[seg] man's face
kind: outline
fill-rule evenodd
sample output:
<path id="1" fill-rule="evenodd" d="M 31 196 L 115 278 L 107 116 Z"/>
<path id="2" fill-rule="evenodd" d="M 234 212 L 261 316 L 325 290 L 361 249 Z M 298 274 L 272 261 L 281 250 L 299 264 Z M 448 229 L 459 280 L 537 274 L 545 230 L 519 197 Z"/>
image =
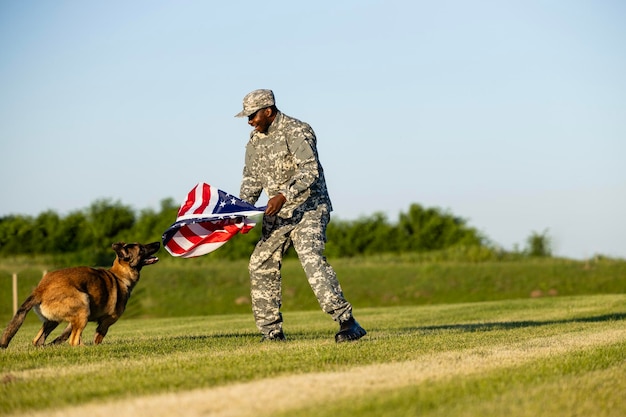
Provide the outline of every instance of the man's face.
<path id="1" fill-rule="evenodd" d="M 254 128 L 258 132 L 263 133 L 267 133 L 268 129 L 274 119 L 270 117 L 271 113 L 271 108 L 265 108 L 259 110 L 253 114 L 248 117 L 248 124 Z"/>

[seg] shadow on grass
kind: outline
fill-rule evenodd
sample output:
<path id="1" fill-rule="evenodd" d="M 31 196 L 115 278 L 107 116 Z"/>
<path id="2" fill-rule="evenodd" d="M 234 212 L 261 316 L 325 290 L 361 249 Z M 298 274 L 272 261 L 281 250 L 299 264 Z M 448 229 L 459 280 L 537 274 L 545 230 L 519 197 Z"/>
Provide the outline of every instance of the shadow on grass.
<path id="1" fill-rule="evenodd" d="M 228 333 L 217 333 L 202 335 L 189 335 L 168 337 L 168 339 L 174 340 L 195 341 L 226 340 L 235 339 L 240 339 L 261 341 L 262 335 L 256 332 L 238 332 Z M 302 332 L 286 332 L 287 340 L 304 339 L 315 339 L 319 335 L 314 335 Z"/>
<path id="2" fill-rule="evenodd" d="M 256 337 L 256 334 L 251 332 L 241 333 L 243 332 L 235 332 L 231 333 L 221 333 L 201 335 L 193 334 L 195 335 L 187 335 L 175 336 L 167 337 L 167 339 L 174 340 L 199 341 L 207 341 L 217 339 L 247 339 L 252 337 Z"/>
<path id="3" fill-rule="evenodd" d="M 486 332 L 500 330 L 509 330 L 572 323 L 597 323 L 601 322 L 626 320 L 626 313 L 613 313 L 604 315 L 557 320 L 535 321 L 486 322 L 482 323 L 449 324 L 428 326 L 419 326 L 401 327 L 397 330 L 409 332 L 432 332 L 443 331 L 478 332 Z M 209 343 L 212 341 L 222 341 L 233 340 L 252 341 L 261 343 L 261 334 L 254 331 L 235 331 L 231 332 L 210 333 L 201 335 L 196 334 L 162 337 L 173 342 L 191 342 L 192 345 L 198 343 Z M 297 331 L 295 332 L 286 332 L 287 341 L 302 341 L 320 339 L 320 337 L 327 337 L 327 335 L 316 332 Z M 383 331 L 387 331 L 391 329 L 371 328 L 369 329 L 373 334 L 378 330 Z"/>
<path id="4" fill-rule="evenodd" d="M 626 313 L 613 313 L 597 316 L 559 320 L 539 321 L 523 321 L 501 322 L 473 323 L 430 326 L 406 327 L 402 330 L 413 331 L 427 331 L 454 330 L 465 332 L 482 332 L 498 330 L 503 330 L 545 326 L 549 325 L 573 323 L 590 323 L 622 320 L 626 319 Z"/>

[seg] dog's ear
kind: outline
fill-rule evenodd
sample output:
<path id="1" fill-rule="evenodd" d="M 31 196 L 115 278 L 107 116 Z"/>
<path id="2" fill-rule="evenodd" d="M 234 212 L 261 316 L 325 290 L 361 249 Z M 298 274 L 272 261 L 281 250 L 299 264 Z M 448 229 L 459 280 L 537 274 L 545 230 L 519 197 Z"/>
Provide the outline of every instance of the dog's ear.
<path id="1" fill-rule="evenodd" d="M 117 242 L 112 245 L 113 250 L 115 251 L 119 259 L 128 261 L 130 257 L 128 252 L 126 249 L 126 244 L 123 242 Z"/>
<path id="2" fill-rule="evenodd" d="M 125 246 L 125 242 L 119 242 L 112 244 L 112 249 L 116 252 L 117 252 L 122 248 Z"/>

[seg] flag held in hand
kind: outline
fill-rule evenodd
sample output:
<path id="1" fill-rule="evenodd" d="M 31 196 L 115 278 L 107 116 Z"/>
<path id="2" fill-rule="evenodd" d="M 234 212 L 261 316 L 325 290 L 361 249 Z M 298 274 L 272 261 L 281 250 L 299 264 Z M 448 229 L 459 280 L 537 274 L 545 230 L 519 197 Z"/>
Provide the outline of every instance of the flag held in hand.
<path id="1" fill-rule="evenodd" d="M 186 201 L 182 204 L 178 212 L 176 220 L 162 235 L 163 246 L 172 256 L 188 258 L 204 255 L 216 250 L 238 233 L 246 233 L 255 226 L 256 220 L 251 216 L 260 216 L 266 208 L 258 208 L 206 183 L 199 183 L 188 193 Z"/>

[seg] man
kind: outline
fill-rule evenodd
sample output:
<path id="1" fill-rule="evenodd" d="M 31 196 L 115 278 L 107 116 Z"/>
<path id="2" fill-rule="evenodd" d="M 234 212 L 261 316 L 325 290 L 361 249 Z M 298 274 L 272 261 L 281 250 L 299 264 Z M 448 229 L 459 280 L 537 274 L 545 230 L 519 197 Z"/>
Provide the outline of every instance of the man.
<path id="1" fill-rule="evenodd" d="M 282 327 L 283 321 L 281 311 L 281 264 L 283 255 L 289 246 L 293 244 L 309 282 L 322 309 L 341 325 L 335 336 L 336 342 L 359 340 L 366 332 L 353 318 L 351 305 L 344 297 L 335 272 L 324 256 L 326 233 L 332 207 L 328 193 L 322 168 L 318 158 L 315 133 L 309 125 L 282 113 L 276 106 L 273 91 L 261 89 L 250 92 L 243 98 L 243 110 L 235 117 L 247 117 L 249 125 L 253 127 L 246 149 L 240 198 L 254 205 L 264 189 L 269 198 L 262 225 L 262 235 L 251 256 L 249 264 L 251 287 L 252 309 L 257 326 L 263 335 L 263 340 L 276 341 L 286 340 Z"/>

